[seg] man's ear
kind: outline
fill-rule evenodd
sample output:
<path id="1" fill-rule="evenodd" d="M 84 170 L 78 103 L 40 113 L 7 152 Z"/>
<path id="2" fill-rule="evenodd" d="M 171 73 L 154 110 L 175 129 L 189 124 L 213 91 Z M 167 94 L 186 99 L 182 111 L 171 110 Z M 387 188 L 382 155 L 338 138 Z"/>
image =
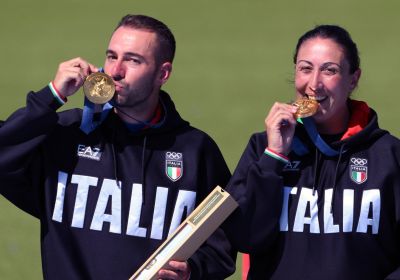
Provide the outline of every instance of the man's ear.
<path id="1" fill-rule="evenodd" d="M 161 85 L 165 84 L 169 78 L 171 74 L 172 70 L 172 63 L 170 62 L 164 62 L 160 67 L 159 74 L 159 78 Z"/>

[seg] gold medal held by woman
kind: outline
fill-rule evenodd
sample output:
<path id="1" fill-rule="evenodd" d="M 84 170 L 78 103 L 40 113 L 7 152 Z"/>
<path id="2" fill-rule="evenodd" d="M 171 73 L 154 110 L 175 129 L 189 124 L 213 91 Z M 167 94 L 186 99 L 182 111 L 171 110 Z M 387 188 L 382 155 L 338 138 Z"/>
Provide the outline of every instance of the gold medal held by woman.
<path id="1" fill-rule="evenodd" d="M 298 108 L 296 113 L 294 115 L 296 119 L 299 118 L 305 118 L 314 115 L 317 111 L 318 107 L 318 103 L 316 100 L 312 99 L 304 98 L 302 98 L 297 100 L 292 104 Z"/>
<path id="2" fill-rule="evenodd" d="M 104 104 L 111 100 L 114 95 L 115 91 L 115 85 L 111 77 L 104 73 L 97 72 L 89 75 L 86 79 L 83 85 L 83 91 L 88 100 L 96 104 Z"/>

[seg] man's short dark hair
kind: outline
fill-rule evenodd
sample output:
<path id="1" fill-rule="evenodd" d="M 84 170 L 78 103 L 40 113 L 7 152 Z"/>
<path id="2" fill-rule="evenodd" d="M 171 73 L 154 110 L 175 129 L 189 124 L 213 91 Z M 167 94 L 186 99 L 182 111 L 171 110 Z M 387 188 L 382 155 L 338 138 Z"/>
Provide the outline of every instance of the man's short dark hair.
<path id="1" fill-rule="evenodd" d="M 175 54 L 176 44 L 174 36 L 168 26 L 162 22 L 154 18 L 148 16 L 142 15 L 136 15 L 128 14 L 121 19 L 115 30 L 121 27 L 130 27 L 134 29 L 145 30 L 156 33 L 159 43 L 159 47 L 157 57 L 159 63 L 170 62 L 172 63 Z"/>

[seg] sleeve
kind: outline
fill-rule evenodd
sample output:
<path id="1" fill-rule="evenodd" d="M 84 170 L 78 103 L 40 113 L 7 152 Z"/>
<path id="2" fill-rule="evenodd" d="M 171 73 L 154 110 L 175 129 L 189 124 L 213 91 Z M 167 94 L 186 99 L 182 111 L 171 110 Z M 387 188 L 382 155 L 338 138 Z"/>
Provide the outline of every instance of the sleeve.
<path id="1" fill-rule="evenodd" d="M 26 107 L 19 109 L 0 125 L 0 193 L 14 204 L 23 210 L 37 217 L 38 215 L 38 205 L 39 199 L 35 187 L 39 185 L 39 176 L 37 176 L 40 171 L 41 161 L 39 154 L 40 146 L 56 125 L 58 117 L 56 111 L 61 105 L 54 96 L 50 88 L 46 87 L 37 93 L 31 92 L 28 94 Z"/>
<path id="2" fill-rule="evenodd" d="M 221 228 L 218 228 L 194 254 L 188 261 L 191 268 L 191 280 L 204 279 L 210 280 L 225 279 L 235 271 L 236 253 L 232 248 L 224 232 Z M 200 173 L 201 172 L 204 181 L 203 184 L 202 197 L 204 197 L 214 189 L 218 185 L 224 188 L 227 184 L 231 174 L 227 165 L 219 149 L 213 140 L 209 139 L 211 141 L 205 144 L 203 154 Z"/>
<path id="3" fill-rule="evenodd" d="M 395 221 L 397 228 L 400 226 L 400 181 L 399 183 L 400 176 L 398 176 L 398 170 L 400 170 L 400 147 L 399 140 L 395 139 L 397 144 L 390 150 L 390 154 L 394 157 L 395 164 L 395 168 L 393 173 L 394 175 L 392 181 L 394 186 L 393 187 L 394 191 L 395 207 L 394 212 L 395 210 Z M 400 263 L 397 259 L 397 268 L 384 278 L 386 280 L 399 280 L 400 278 Z M 387 169 L 387 166 L 382 167 Z M 396 247 L 399 248 L 399 246 Z"/>
<path id="4" fill-rule="evenodd" d="M 235 198 L 239 206 L 226 221 L 223 226 L 232 244 L 240 251 L 244 253 L 258 253 L 273 244 L 279 232 L 279 220 L 282 208 L 283 194 L 283 179 L 281 175 L 285 162 L 272 155 L 265 152 L 266 146 L 266 135 L 260 133 L 252 136 L 243 154 L 227 187 L 227 191 Z"/>
<path id="5" fill-rule="evenodd" d="M 396 280 L 400 279 L 400 267 L 399 267 L 389 275 L 386 278 L 385 276 L 385 280 Z"/>

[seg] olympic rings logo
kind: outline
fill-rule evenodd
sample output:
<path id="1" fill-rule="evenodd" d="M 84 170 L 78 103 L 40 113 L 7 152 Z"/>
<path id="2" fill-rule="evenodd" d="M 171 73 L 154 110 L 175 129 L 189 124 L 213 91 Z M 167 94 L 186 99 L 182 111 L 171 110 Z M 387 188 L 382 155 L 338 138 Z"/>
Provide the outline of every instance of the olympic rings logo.
<path id="1" fill-rule="evenodd" d="M 172 152 L 166 152 L 166 155 L 168 159 L 170 159 L 177 160 L 182 158 L 182 153 Z"/>
<path id="2" fill-rule="evenodd" d="M 366 160 L 368 159 L 356 158 L 351 158 L 350 160 L 353 164 L 358 165 L 366 165 L 368 161 Z"/>

